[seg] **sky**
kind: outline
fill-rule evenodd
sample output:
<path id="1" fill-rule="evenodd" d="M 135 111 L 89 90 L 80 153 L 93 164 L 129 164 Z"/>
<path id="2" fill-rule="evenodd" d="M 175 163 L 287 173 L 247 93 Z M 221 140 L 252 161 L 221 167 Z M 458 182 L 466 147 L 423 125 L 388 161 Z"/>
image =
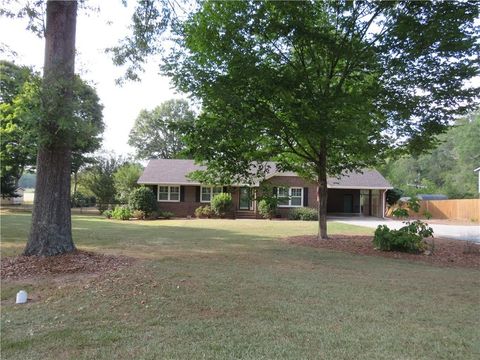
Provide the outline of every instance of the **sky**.
<path id="1" fill-rule="evenodd" d="M 104 134 L 103 148 L 107 151 L 122 155 L 132 154 L 134 150 L 127 144 L 129 133 L 139 112 L 143 109 L 151 110 L 165 100 L 183 97 L 175 92 L 168 78 L 158 75 L 158 64 L 153 59 L 147 65 L 141 82 L 128 82 L 121 86 L 115 84 L 115 80 L 122 75 L 122 69 L 115 66 L 109 55 L 104 53 L 105 48 L 117 45 L 118 41 L 127 34 L 133 8 L 125 8 L 120 0 L 103 1 L 99 0 L 89 0 L 88 4 L 99 6 L 100 12 L 79 10 L 77 20 L 76 46 L 77 52 L 75 68 L 78 74 L 96 88 L 98 94 L 104 107 L 103 114 L 106 127 Z M 16 53 L 14 57 L 6 53 L 0 54 L 0 58 L 13 61 L 18 65 L 33 66 L 35 70 L 41 72 L 43 65 L 44 41 L 26 29 L 27 21 L 23 19 L 10 19 L 2 17 L 0 21 L 0 43 Z"/>

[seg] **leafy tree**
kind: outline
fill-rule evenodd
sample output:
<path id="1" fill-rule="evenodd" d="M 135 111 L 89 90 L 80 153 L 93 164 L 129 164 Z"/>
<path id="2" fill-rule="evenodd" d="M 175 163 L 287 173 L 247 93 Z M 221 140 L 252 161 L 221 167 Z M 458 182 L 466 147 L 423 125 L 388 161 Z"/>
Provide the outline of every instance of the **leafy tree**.
<path id="1" fill-rule="evenodd" d="M 35 161 L 36 150 L 33 123 L 39 103 L 38 90 L 39 77 L 32 70 L 24 66 L 18 66 L 10 62 L 1 60 L 0 65 L 0 147 L 0 163 L 1 189 L 2 197 L 13 196 L 18 185 L 18 181 L 22 175 L 27 165 L 33 165 Z M 29 108 L 35 110 L 29 112 Z"/>
<path id="2" fill-rule="evenodd" d="M 390 159 L 381 169 L 382 173 L 387 177 L 392 184 L 401 189 L 409 196 L 425 193 L 442 193 L 447 195 L 451 198 L 472 198 L 477 196 L 477 176 L 472 172 L 480 163 L 480 118 L 480 113 L 476 112 L 457 120 L 454 126 L 444 134 L 438 136 L 439 145 L 429 153 L 414 157 L 403 157 L 399 159 Z"/>
<path id="3" fill-rule="evenodd" d="M 3 101 L 0 107 L 0 117 L 1 125 L 0 129 L 1 139 L 0 156 L 1 160 L 2 180 L 8 173 L 13 183 L 17 183 L 27 167 L 31 168 L 35 167 L 39 135 L 38 120 L 42 116 L 41 93 L 41 78 L 27 67 L 22 67 L 6 61 L 0 61 L 0 81 L 3 93 Z M 91 161 L 91 157 L 86 154 L 94 151 L 100 147 L 104 128 L 102 113 L 102 106 L 95 89 L 76 76 L 73 91 L 73 119 L 71 132 L 75 133 L 72 142 L 72 172 L 74 176 L 74 195 L 76 191 L 76 180 L 79 169 Z M 5 195 L 5 191 L 2 187 L 2 194 Z"/>
<path id="4" fill-rule="evenodd" d="M 117 158 L 113 156 L 107 156 L 105 157 L 101 156 L 96 158 L 95 163 L 80 174 L 79 179 L 80 186 L 88 191 L 85 193 L 92 194 L 96 197 L 98 207 L 100 211 L 106 210 L 109 204 L 112 204 L 116 202 L 116 192 L 114 178 L 114 174 L 122 165 L 123 160 L 121 158 Z"/>
<path id="5" fill-rule="evenodd" d="M 140 164 L 132 163 L 126 163 L 117 169 L 113 175 L 114 181 L 114 185 L 118 199 L 123 203 L 127 203 L 129 194 L 136 188 L 139 187 L 137 182 L 142 172 L 143 168 Z"/>
<path id="6" fill-rule="evenodd" d="M 48 1 L 46 8 L 45 49 L 45 57 L 41 96 L 42 111 L 38 126 L 37 182 L 30 234 L 24 255 L 43 255 L 50 256 L 75 250 L 71 232 L 70 187 L 72 141 L 74 137 L 72 132 L 73 112 L 74 67 L 75 53 L 75 36 L 77 9 L 77 1 Z"/>
<path id="7" fill-rule="evenodd" d="M 156 107 L 153 111 L 142 110 L 136 120 L 134 126 L 131 130 L 128 143 L 136 149 L 136 158 L 143 159 L 161 158 L 168 159 L 178 157 L 181 151 L 186 147 L 181 139 L 180 128 L 193 123 L 194 118 L 194 114 L 189 108 L 187 100 L 169 100 Z"/>
<path id="8" fill-rule="evenodd" d="M 403 1 L 381 2 L 303 2 L 301 6 L 294 2 L 224 2 L 206 1 L 201 3 L 199 10 L 176 27 L 177 45 L 163 67 L 164 72 L 172 77 L 177 87 L 201 100 L 204 111 L 187 132 L 186 139 L 189 149 L 196 159 L 207 164 L 219 174 L 239 174 L 245 177 L 252 177 L 252 160 L 276 159 L 283 169 L 295 171 L 318 185 L 319 238 L 326 238 L 327 175 L 336 176 L 347 170 L 354 170 L 375 165 L 392 151 L 417 154 L 437 144 L 434 135 L 444 132 L 452 119 L 472 108 L 477 102 L 478 89 L 466 86 L 466 81 L 478 75 L 478 4 L 472 1 L 456 2 L 415 2 Z"/>

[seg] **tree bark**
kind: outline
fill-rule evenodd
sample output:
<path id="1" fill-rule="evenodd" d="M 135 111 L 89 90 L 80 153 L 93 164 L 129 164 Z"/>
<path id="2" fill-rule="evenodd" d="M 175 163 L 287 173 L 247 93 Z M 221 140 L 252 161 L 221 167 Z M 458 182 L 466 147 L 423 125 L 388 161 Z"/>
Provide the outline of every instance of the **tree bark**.
<path id="1" fill-rule="evenodd" d="M 318 165 L 317 170 L 317 191 L 318 213 L 319 229 L 318 236 L 318 240 L 325 240 L 328 238 L 327 233 L 327 202 L 328 194 L 327 181 L 326 158 L 326 154 L 324 151 L 321 155 L 321 160 Z"/>
<path id="2" fill-rule="evenodd" d="M 70 252 L 75 250 L 71 232 L 70 185 L 71 175 L 71 140 L 68 135 L 68 122 L 72 116 L 72 97 L 74 76 L 75 42 L 77 1 L 54 1 L 48 0 L 47 5 L 47 19 L 45 38 L 45 52 L 42 94 L 43 117 L 40 122 L 39 129 L 39 145 L 37 159 L 37 181 L 32 219 L 31 231 L 24 253 L 26 255 L 50 256 Z"/>

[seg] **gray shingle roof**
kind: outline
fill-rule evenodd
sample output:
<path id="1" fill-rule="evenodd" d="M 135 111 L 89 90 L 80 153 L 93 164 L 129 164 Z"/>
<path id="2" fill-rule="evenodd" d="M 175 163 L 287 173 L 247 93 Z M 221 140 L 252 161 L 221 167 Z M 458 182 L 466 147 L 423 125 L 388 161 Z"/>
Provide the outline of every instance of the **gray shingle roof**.
<path id="1" fill-rule="evenodd" d="M 200 183 L 188 179 L 187 176 L 190 172 L 197 170 L 204 170 L 205 166 L 196 165 L 193 160 L 165 159 L 152 159 L 148 164 L 138 181 L 139 184 L 168 184 L 199 185 Z M 362 172 L 348 172 L 340 178 L 328 178 L 328 188 L 346 188 L 387 189 L 392 187 L 387 181 L 378 171 L 369 169 Z M 271 167 L 267 178 L 278 176 L 297 176 L 292 172 L 278 172 L 274 163 L 268 163 Z"/>

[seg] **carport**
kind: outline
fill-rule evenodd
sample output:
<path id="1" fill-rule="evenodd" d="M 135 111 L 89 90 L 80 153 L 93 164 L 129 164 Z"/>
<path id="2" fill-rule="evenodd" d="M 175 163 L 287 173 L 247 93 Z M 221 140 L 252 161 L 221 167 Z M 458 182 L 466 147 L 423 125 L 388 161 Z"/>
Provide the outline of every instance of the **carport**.
<path id="1" fill-rule="evenodd" d="M 339 178 L 328 178 L 328 189 L 327 212 L 331 215 L 345 215 L 368 216 L 383 218 L 385 213 L 386 205 L 386 191 L 393 188 L 378 171 L 371 171 L 360 173 L 350 173 L 346 176 Z"/>

